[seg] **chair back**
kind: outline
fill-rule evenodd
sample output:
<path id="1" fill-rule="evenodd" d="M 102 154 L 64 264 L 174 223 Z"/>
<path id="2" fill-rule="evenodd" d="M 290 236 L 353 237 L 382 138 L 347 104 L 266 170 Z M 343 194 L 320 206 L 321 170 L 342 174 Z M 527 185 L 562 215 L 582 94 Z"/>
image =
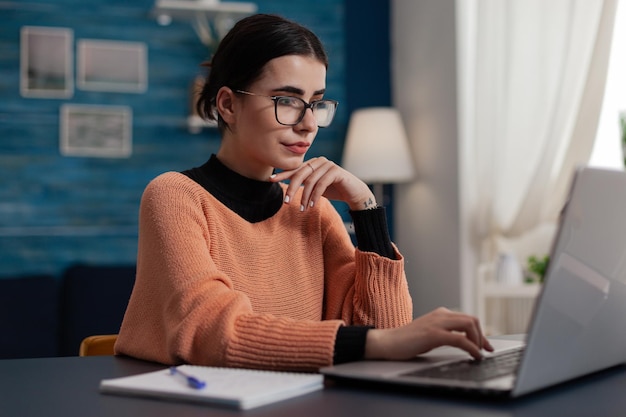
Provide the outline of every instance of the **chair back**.
<path id="1" fill-rule="evenodd" d="M 84 338 L 81 343 L 79 349 L 79 356 L 101 356 L 114 355 L 114 345 L 118 336 L 117 334 L 111 334 L 109 335 L 94 335 Z"/>

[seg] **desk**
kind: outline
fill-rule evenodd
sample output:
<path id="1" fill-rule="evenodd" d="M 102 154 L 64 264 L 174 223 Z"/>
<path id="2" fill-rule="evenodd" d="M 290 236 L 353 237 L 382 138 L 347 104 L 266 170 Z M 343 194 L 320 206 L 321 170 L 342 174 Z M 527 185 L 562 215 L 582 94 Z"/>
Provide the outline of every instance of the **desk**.
<path id="1" fill-rule="evenodd" d="M 466 399 L 450 396 L 411 395 L 387 389 L 380 390 L 332 385 L 319 392 L 243 412 L 210 406 L 99 394 L 98 388 L 100 379 L 123 376 L 162 369 L 164 366 L 132 359 L 108 356 L 0 360 L 0 417 L 40 417 L 44 416 L 83 417 L 113 416 L 186 417 L 196 416 L 211 417 L 240 415 L 266 417 L 323 417 L 416 416 L 491 417 L 592 416 L 596 417 L 622 415 L 626 414 L 626 367 L 620 367 L 516 400 L 496 401 Z"/>

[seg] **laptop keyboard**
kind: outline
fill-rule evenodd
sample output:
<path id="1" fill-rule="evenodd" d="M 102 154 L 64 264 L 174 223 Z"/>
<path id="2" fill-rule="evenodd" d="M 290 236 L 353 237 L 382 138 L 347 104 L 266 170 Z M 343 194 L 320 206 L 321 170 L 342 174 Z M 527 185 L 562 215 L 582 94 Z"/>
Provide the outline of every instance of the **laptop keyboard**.
<path id="1" fill-rule="evenodd" d="M 440 366 L 413 371 L 403 375 L 405 376 L 414 377 L 422 377 L 453 380 L 478 381 L 482 381 L 510 374 L 516 371 L 524 348 L 520 348 L 478 360 L 469 360 L 450 363 Z"/>

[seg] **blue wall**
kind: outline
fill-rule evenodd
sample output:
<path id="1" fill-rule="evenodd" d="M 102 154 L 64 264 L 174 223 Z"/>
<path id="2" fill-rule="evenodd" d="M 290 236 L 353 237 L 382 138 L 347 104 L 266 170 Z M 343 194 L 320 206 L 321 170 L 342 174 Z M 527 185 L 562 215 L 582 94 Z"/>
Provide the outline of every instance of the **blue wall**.
<path id="1" fill-rule="evenodd" d="M 149 14 L 153 0 L 37 0 L 0 3 L 0 266 L 0 278 L 38 273 L 58 275 L 69 265 L 75 263 L 110 264 L 131 264 L 135 262 L 137 239 L 137 212 L 142 191 L 150 179 L 165 171 L 184 169 L 202 164 L 219 147 L 217 130 L 206 130 L 197 136 L 188 133 L 185 124 L 188 111 L 190 82 L 200 72 L 199 63 L 209 56 L 209 52 L 199 41 L 189 25 L 175 22 L 167 27 L 160 27 Z M 148 50 L 148 90 L 142 94 L 84 91 L 75 88 L 73 97 L 66 99 L 45 99 L 21 98 L 19 90 L 19 29 L 25 25 L 72 28 L 74 35 L 74 48 L 79 39 L 101 39 L 145 42 Z M 349 100 L 347 84 L 375 79 L 387 86 L 374 94 L 388 97 L 388 61 L 380 67 L 366 66 L 352 82 L 346 74 L 346 41 L 358 42 L 361 62 L 367 62 L 373 47 L 361 44 L 358 37 L 346 36 L 346 28 L 351 26 L 345 19 L 347 9 L 366 14 L 364 3 L 388 9 L 388 1 L 369 0 L 365 2 L 329 0 L 258 0 L 259 11 L 280 14 L 304 24 L 318 34 L 326 46 L 331 63 L 327 80 L 327 96 L 341 101 L 337 116 L 331 128 L 321 130 L 309 156 L 324 155 L 339 163 L 350 109 L 361 106 L 358 99 Z M 64 103 L 131 106 L 133 113 L 133 152 L 129 158 L 104 158 L 64 157 L 59 152 L 59 108 Z M 368 29 L 388 31 L 387 17 L 374 14 L 385 22 Z M 371 92 L 371 84 L 366 82 L 360 88 Z M 358 56 L 350 61 L 358 67 Z"/>
<path id="2" fill-rule="evenodd" d="M 367 107 L 392 106 L 391 91 L 391 76 L 390 53 L 391 49 L 390 30 L 390 11 L 389 0 L 345 0 L 345 22 L 346 44 L 345 56 L 347 77 L 346 78 L 347 112 L 348 116 L 356 109 Z M 393 185 L 383 184 L 384 202 L 376 202 L 387 206 L 387 218 L 390 234 L 393 240 L 394 223 L 392 201 L 393 203 Z"/>
<path id="3" fill-rule="evenodd" d="M 374 0 L 345 0 L 345 22 L 346 48 L 345 52 L 346 70 L 349 75 L 346 80 L 346 93 L 349 99 L 347 105 L 348 115 L 355 109 L 364 107 L 391 106 L 390 29 L 390 10 L 388 1 Z"/>

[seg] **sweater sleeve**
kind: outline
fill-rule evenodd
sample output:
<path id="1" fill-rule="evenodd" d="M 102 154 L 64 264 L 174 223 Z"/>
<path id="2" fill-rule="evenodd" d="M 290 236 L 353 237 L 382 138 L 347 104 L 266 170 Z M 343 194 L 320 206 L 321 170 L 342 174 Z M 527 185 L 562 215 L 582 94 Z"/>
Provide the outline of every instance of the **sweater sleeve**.
<path id="1" fill-rule="evenodd" d="M 375 252 L 367 252 L 353 246 L 341 218 L 328 201 L 324 208 L 324 215 L 323 225 L 325 233 L 324 244 L 326 303 L 326 318 L 341 318 L 347 325 L 368 326 L 379 328 L 387 328 L 398 327 L 412 321 L 412 303 L 404 270 L 404 259 L 395 246 L 392 244 L 394 255 L 390 259 Z"/>
<path id="2" fill-rule="evenodd" d="M 378 207 L 374 209 L 354 211 L 350 211 L 354 226 L 358 247 L 365 252 L 374 252 L 382 256 L 393 259 L 395 254 L 389 234 L 386 218 L 386 211 L 384 207 Z"/>
<path id="3" fill-rule="evenodd" d="M 236 290 L 228 274 L 218 269 L 212 259 L 208 248 L 207 213 L 201 197 L 202 189 L 179 176 L 165 174 L 149 184 L 142 197 L 139 224 L 140 230 L 137 261 L 137 276 L 115 347 L 116 353 L 166 364 L 190 363 L 194 364 L 294 371 L 313 371 L 332 363 L 336 333 L 343 323 L 338 316 L 335 320 L 296 320 L 253 311 L 250 300 L 246 294 Z"/>
<path id="4" fill-rule="evenodd" d="M 363 359 L 365 351 L 367 332 L 372 327 L 366 326 L 341 326 L 338 330 L 336 339 L 333 363 L 337 364 L 359 360 Z"/>

